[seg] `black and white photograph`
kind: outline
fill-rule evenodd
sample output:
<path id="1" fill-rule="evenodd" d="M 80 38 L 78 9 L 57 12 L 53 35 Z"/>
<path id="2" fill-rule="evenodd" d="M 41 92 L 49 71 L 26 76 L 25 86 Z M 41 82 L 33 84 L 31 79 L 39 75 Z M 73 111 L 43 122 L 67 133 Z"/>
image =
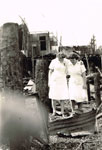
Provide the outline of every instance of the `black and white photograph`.
<path id="1" fill-rule="evenodd" d="M 0 0 L 0 150 L 102 150 L 102 0 Z"/>

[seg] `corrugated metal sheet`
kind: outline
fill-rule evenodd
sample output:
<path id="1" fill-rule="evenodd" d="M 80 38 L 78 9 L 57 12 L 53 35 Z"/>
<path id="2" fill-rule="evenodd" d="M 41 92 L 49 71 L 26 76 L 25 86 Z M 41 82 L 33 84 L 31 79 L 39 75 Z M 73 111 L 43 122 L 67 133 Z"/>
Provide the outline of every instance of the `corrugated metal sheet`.
<path id="1" fill-rule="evenodd" d="M 62 118 L 61 120 L 61 118 L 54 120 L 51 122 L 49 122 L 49 133 L 50 135 L 54 135 L 58 133 L 58 132 L 63 133 L 70 133 L 84 131 L 88 131 L 93 132 L 95 131 L 96 117 L 96 111 L 94 110 L 90 110 L 92 111 L 84 113 L 74 116 L 75 117 L 66 118 Z"/>

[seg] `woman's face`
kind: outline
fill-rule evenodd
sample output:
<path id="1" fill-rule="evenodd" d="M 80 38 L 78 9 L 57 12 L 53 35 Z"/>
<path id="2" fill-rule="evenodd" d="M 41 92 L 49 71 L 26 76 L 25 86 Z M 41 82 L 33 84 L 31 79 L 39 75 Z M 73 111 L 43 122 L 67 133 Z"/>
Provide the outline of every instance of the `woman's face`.
<path id="1" fill-rule="evenodd" d="M 77 60 L 76 58 L 72 58 L 70 59 L 73 64 L 76 64 Z"/>
<path id="2" fill-rule="evenodd" d="M 58 60 L 61 62 L 63 62 L 64 58 L 65 57 L 61 54 L 58 55 Z"/>

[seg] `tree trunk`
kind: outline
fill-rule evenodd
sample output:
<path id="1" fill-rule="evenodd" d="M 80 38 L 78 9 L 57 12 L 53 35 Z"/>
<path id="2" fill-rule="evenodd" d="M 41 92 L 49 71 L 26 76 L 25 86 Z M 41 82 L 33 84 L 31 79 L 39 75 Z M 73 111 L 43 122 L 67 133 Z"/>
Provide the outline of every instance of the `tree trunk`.
<path id="1" fill-rule="evenodd" d="M 18 25 L 13 23 L 6 23 L 8 24 L 4 24 L 1 29 L 0 38 L 1 39 L 0 42 L 1 61 L 2 63 L 1 62 L 2 68 L 2 75 L 3 79 L 5 86 L 4 84 L 5 88 L 7 88 L 13 90 L 22 90 L 22 73 L 20 63 L 21 60 L 20 59 L 19 47 L 18 38 L 19 38 L 18 35 Z"/>
<path id="2" fill-rule="evenodd" d="M 50 106 L 50 100 L 48 98 L 48 91 L 49 93 L 48 84 L 48 71 L 49 63 L 48 59 L 46 59 L 42 58 L 44 59 L 38 59 L 36 60 L 35 73 L 35 77 L 36 89 L 40 98 L 41 102 L 48 106 Z"/>
<path id="3" fill-rule="evenodd" d="M 22 91 L 23 86 L 22 79 L 22 69 L 20 65 L 21 60 L 20 56 L 19 47 L 18 38 L 19 40 L 18 33 L 18 25 L 14 23 L 6 23 L 1 27 L 0 34 L 0 51 L 1 61 L 0 65 L 1 71 L 1 75 L 0 77 L 2 81 L 2 85 L 0 84 L 0 88 L 2 88 L 1 86 L 3 86 L 4 92 L 5 102 L 9 101 L 11 100 L 16 101 L 15 96 L 15 94 L 20 94 Z M 6 139 L 7 138 L 9 138 L 11 144 L 12 142 L 10 149 L 15 150 L 17 149 L 17 145 L 21 146 L 20 142 L 19 144 L 19 141 L 21 141 L 20 137 L 10 138 L 8 137 L 11 135 L 7 135 Z M 0 119 L 3 121 L 5 116 L 4 116 Z M 7 115 L 9 114 L 4 114 Z M 5 104 L 6 106 L 6 103 Z"/>

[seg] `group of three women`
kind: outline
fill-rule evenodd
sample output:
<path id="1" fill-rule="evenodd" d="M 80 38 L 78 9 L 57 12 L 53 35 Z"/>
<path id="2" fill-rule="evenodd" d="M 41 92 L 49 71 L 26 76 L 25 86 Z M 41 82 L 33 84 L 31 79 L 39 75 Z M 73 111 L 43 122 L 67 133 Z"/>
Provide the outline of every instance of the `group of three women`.
<path id="1" fill-rule="evenodd" d="M 52 60 L 49 66 L 49 79 L 48 83 L 49 89 L 49 98 L 51 99 L 52 103 L 53 115 L 56 115 L 56 102 L 59 101 L 60 101 L 61 107 L 61 114 L 64 118 L 64 100 L 71 100 L 72 112 L 73 113 L 75 113 L 75 108 L 76 104 L 78 105 L 78 109 L 82 110 L 82 102 L 87 101 L 86 81 L 85 75 L 86 69 L 82 61 L 80 60 L 79 62 L 79 57 L 77 54 L 73 53 L 70 55 L 69 59 L 65 58 L 65 55 L 62 53 L 64 52 L 58 52 L 55 59 Z"/>

